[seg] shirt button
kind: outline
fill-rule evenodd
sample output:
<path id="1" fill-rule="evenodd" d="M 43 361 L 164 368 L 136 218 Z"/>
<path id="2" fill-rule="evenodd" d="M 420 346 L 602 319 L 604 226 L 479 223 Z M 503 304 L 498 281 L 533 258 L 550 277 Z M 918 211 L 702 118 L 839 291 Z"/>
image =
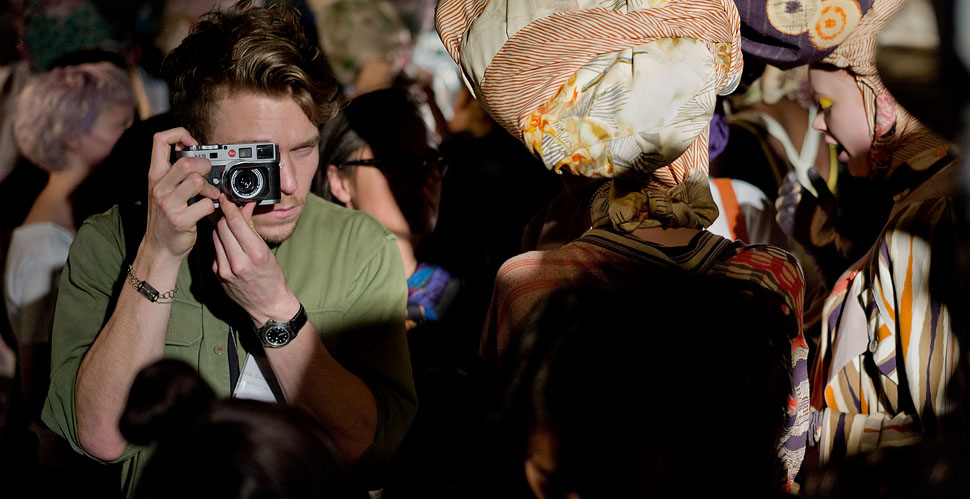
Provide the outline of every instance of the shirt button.
<path id="1" fill-rule="evenodd" d="M 216 354 L 218 355 L 222 355 L 224 354 L 226 350 L 226 346 L 221 344 L 216 344 L 213 349 Z"/>

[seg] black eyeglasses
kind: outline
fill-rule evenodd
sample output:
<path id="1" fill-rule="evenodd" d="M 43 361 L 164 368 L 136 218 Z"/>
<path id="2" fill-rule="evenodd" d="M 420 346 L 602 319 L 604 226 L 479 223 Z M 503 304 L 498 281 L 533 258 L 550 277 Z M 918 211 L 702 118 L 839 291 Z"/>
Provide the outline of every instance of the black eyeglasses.
<path id="1" fill-rule="evenodd" d="M 430 156 L 426 158 L 395 158 L 379 159 L 375 158 L 355 160 L 341 162 L 337 167 L 356 166 L 369 166 L 378 168 L 384 173 L 390 175 L 399 175 L 408 173 L 417 170 L 434 172 L 439 177 L 444 177 L 449 169 L 448 163 L 440 156 Z"/>

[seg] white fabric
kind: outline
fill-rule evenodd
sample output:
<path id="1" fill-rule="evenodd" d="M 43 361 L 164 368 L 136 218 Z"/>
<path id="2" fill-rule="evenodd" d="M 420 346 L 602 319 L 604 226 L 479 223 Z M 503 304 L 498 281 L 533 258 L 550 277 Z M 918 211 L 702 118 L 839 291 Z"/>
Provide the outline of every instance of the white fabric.
<path id="1" fill-rule="evenodd" d="M 61 271 L 66 262 L 69 249 L 74 237 L 74 233 L 49 221 L 24 225 L 14 230 L 6 261 L 4 280 L 4 294 L 7 312 L 15 336 L 21 344 L 50 342 L 50 329 L 57 286 Z"/>
<path id="2" fill-rule="evenodd" d="M 781 142 L 786 152 L 786 156 L 795 171 L 800 184 L 814 196 L 819 196 L 808 176 L 808 171 L 813 168 L 816 159 L 821 133 L 814 129 L 813 124 L 817 114 L 817 109 L 813 107 L 809 109 L 808 124 L 800 152 L 793 144 L 785 128 L 779 123 L 766 113 L 758 113 L 765 124 L 769 134 Z"/>
<path id="3" fill-rule="evenodd" d="M 788 245 L 787 237 L 775 220 L 775 210 L 773 202 L 758 188 L 751 184 L 741 180 L 731 179 L 731 183 L 738 205 L 738 209 L 744 220 L 749 240 L 746 244 L 767 244 L 788 250 Z M 711 225 L 707 228 L 710 232 L 728 239 L 733 239 L 729 226 L 724 216 L 726 212 L 724 202 L 719 189 L 713 179 L 709 179 L 711 193 L 718 210 L 719 215 Z"/>

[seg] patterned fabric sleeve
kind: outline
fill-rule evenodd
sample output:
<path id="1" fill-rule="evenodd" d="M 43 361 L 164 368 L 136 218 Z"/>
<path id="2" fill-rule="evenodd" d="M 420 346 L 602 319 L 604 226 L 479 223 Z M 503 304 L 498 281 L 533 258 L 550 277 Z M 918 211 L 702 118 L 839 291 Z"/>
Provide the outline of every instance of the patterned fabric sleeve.
<path id="1" fill-rule="evenodd" d="M 782 313 L 792 317 L 790 330 L 784 332 L 791 344 L 791 366 L 792 384 L 789 396 L 784 431 L 779 441 L 778 454 L 786 469 L 789 489 L 800 469 L 808 442 L 809 412 L 808 346 L 803 333 L 804 277 L 801 268 L 794 257 L 781 249 L 766 245 L 753 245 L 746 247 L 735 256 L 728 260 L 726 266 L 715 272 L 728 277 L 752 281 L 783 296 Z"/>
<path id="2" fill-rule="evenodd" d="M 826 305 L 827 329 L 837 331 L 823 336 L 822 352 L 832 348 L 832 354 L 824 354 L 831 365 L 824 391 L 823 409 L 818 438 L 822 461 L 844 454 L 852 454 L 880 447 L 906 445 L 917 442 L 922 432 L 936 425 L 937 418 L 949 410 L 945 387 L 959 353 L 946 306 L 930 293 L 930 262 L 934 236 L 950 229 L 950 201 L 945 198 L 913 204 L 896 216 L 879 240 L 878 253 L 864 269 L 869 274 L 861 275 L 850 284 L 844 300 L 830 300 Z M 856 299 L 864 313 L 865 325 L 861 333 L 843 309 L 853 305 Z M 851 355 L 840 354 L 835 345 L 855 347 Z M 847 320 L 836 321 L 843 314 Z"/>

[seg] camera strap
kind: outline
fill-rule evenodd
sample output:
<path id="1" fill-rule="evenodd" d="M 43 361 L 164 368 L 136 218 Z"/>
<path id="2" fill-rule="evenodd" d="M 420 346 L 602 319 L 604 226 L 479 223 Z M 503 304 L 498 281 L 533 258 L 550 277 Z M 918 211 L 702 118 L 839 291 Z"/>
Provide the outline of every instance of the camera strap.
<path id="1" fill-rule="evenodd" d="M 238 356 L 236 344 L 236 336 L 234 328 L 229 327 L 227 346 L 228 345 L 228 354 L 230 383 L 230 393 L 235 393 L 236 388 L 240 374 Z"/>

